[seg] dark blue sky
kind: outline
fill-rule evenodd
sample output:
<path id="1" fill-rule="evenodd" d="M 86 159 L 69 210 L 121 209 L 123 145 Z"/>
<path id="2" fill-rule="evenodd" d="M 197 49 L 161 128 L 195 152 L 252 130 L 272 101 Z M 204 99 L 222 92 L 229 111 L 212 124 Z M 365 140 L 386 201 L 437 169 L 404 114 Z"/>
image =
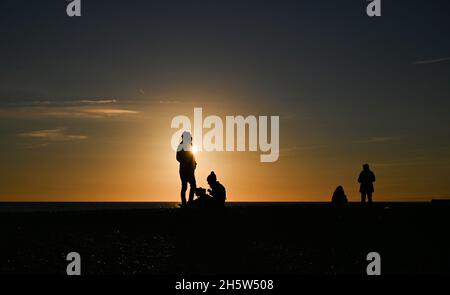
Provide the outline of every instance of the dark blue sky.
<path id="1" fill-rule="evenodd" d="M 280 99 L 297 100 L 296 93 L 299 89 L 316 94 L 308 96 L 313 100 L 363 99 L 369 88 L 380 100 L 392 100 L 391 93 L 398 99 L 411 99 L 414 93 L 433 90 L 437 100 L 444 90 L 448 94 L 449 67 L 445 65 L 421 67 L 412 66 L 414 61 L 450 57 L 450 4 L 445 0 L 419 1 L 382 1 L 382 18 L 369 18 L 365 13 L 366 1 L 122 1 L 82 0 L 82 17 L 70 18 L 65 15 L 66 0 L 50 1 L 2 1 L 0 8 L 1 57 L 1 100 L 34 98 L 40 96 L 59 98 L 78 96 L 134 96 L 136 89 L 144 87 L 161 90 L 172 85 L 205 85 L 207 80 L 215 84 L 229 85 L 253 92 L 275 95 Z M 431 87 L 420 88 L 424 84 Z"/>

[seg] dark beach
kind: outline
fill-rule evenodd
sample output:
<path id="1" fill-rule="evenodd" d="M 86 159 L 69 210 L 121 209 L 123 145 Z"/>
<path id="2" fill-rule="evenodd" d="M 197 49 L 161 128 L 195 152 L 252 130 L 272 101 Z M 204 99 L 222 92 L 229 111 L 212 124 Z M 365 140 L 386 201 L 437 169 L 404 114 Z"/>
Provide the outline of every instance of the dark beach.
<path id="1" fill-rule="evenodd" d="M 352 203 L 346 208 L 338 210 L 331 208 L 329 204 L 306 204 L 298 203 L 276 204 L 232 204 L 223 210 L 180 209 L 166 206 L 138 209 L 135 204 L 133 209 L 62 210 L 16 211 L 0 210 L 0 228 L 2 236 L 0 247 L 0 274 L 66 274 L 66 255 L 70 252 L 77 252 L 81 254 L 83 274 L 277 274 L 281 275 L 316 274 L 365 274 L 367 262 L 366 255 L 374 250 L 382 256 L 382 274 L 450 274 L 450 241 L 448 233 L 450 222 L 450 206 L 446 203 L 425 203 L 377 203 L 371 208 Z"/>

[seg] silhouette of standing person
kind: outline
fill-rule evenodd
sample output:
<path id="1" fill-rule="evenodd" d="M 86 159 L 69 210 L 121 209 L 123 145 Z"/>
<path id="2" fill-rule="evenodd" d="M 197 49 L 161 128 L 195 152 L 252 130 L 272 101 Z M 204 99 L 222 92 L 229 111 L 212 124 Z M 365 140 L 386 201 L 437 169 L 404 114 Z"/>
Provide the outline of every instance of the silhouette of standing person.
<path id="1" fill-rule="evenodd" d="M 372 202 L 372 195 L 374 191 L 373 181 L 374 183 L 375 181 L 375 177 L 374 173 L 370 170 L 368 163 L 363 165 L 363 170 L 360 174 L 358 178 L 358 181 L 360 184 L 361 202 L 364 204 L 366 201 L 366 196 L 368 199 L 368 203 L 371 204 Z"/>
<path id="2" fill-rule="evenodd" d="M 188 204 L 190 204 L 193 200 L 196 187 L 195 173 L 196 165 L 197 165 L 192 149 L 192 137 L 190 132 L 185 131 L 182 135 L 182 140 L 177 149 L 176 158 L 180 164 L 179 169 L 179 173 L 182 185 L 181 190 L 181 206 L 184 207 L 186 206 L 186 196 L 187 184 L 189 183 L 190 187 Z"/>

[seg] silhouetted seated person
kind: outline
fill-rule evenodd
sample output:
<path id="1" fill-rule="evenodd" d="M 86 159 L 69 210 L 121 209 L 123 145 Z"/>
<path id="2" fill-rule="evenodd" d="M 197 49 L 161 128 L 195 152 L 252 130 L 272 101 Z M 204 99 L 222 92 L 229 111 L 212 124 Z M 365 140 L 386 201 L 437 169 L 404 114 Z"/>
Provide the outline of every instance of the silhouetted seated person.
<path id="1" fill-rule="evenodd" d="M 207 189 L 209 194 L 206 193 L 206 189 L 202 188 L 196 188 L 196 195 L 199 197 L 193 202 L 195 206 L 202 207 L 208 207 L 219 208 L 224 207 L 226 199 L 226 192 L 225 188 L 221 183 L 217 181 L 217 178 L 214 172 L 211 172 L 209 176 L 207 177 L 207 181 L 211 189 Z"/>
<path id="2" fill-rule="evenodd" d="M 332 203 L 333 207 L 343 207 L 347 205 L 348 201 L 347 197 L 342 186 L 338 186 L 334 192 L 332 198 Z"/>
<path id="3" fill-rule="evenodd" d="M 370 169 L 368 164 L 364 164 L 363 166 L 363 170 L 360 174 L 358 178 L 358 181 L 360 184 L 361 202 L 364 204 L 366 201 L 366 195 L 368 199 L 368 203 L 371 204 L 372 202 L 372 195 L 374 191 L 373 181 L 374 183 L 375 181 L 375 176 L 373 172 Z"/>

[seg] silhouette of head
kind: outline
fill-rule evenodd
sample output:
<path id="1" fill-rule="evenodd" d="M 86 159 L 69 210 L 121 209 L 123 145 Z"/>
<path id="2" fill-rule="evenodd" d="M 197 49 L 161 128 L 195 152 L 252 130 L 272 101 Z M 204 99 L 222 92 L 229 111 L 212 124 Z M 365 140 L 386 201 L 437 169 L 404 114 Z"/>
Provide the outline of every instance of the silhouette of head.
<path id="1" fill-rule="evenodd" d="M 184 131 L 181 136 L 182 140 L 179 146 L 178 147 L 177 151 L 191 151 L 192 147 L 192 136 L 190 132 L 188 131 Z"/>
<path id="2" fill-rule="evenodd" d="M 336 189 L 335 192 L 337 193 L 344 194 L 344 190 L 342 186 L 339 185 Z"/>
<path id="3" fill-rule="evenodd" d="M 369 164 L 364 164 L 363 166 L 363 170 L 367 171 L 368 169 L 369 171 Z"/>
<path id="4" fill-rule="evenodd" d="M 184 131 L 182 134 L 182 141 L 187 144 L 190 144 L 192 141 L 192 136 L 190 132 L 188 131 Z"/>
<path id="5" fill-rule="evenodd" d="M 207 181 L 209 185 L 214 184 L 216 181 L 217 183 L 217 178 L 214 172 L 213 170 L 207 178 Z"/>

